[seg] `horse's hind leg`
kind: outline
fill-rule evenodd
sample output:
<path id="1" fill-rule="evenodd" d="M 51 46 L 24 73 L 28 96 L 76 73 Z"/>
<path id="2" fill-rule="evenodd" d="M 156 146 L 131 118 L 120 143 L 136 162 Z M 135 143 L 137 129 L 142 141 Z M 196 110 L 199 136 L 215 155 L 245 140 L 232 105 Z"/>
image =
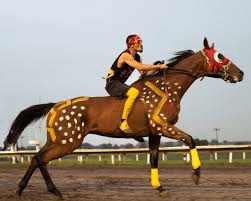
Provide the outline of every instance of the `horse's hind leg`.
<path id="1" fill-rule="evenodd" d="M 192 160 L 192 166 L 194 170 L 193 176 L 192 177 L 196 185 L 197 184 L 199 183 L 200 173 L 201 162 L 200 161 L 196 147 L 194 139 L 188 134 L 182 131 L 173 125 L 167 124 L 166 125 L 162 127 L 162 132 L 163 136 L 174 139 L 183 141 L 185 143 L 189 146 Z"/>
<path id="2" fill-rule="evenodd" d="M 52 193 L 61 198 L 62 198 L 62 194 L 60 192 L 53 183 L 46 166 L 47 165 L 49 161 L 62 157 L 71 153 L 77 148 L 80 146 L 77 144 L 64 144 L 66 145 L 58 144 L 47 144 L 47 146 L 40 152 L 34 157 L 40 170 L 43 177 L 47 186 L 48 191 Z"/>
<path id="3" fill-rule="evenodd" d="M 27 170 L 26 174 L 25 175 L 20 182 L 18 186 L 18 189 L 16 193 L 20 196 L 27 185 L 33 173 L 37 167 L 38 166 L 37 164 L 37 160 L 36 162 L 35 158 L 33 158 L 30 165 Z"/>

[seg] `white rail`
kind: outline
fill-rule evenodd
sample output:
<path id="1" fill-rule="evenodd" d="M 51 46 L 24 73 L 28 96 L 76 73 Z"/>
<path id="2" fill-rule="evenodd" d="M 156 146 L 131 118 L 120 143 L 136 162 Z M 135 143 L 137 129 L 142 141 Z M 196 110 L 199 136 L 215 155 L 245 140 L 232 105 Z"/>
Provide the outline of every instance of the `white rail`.
<path id="1" fill-rule="evenodd" d="M 121 157 L 120 154 L 123 154 L 122 155 L 135 153 L 136 155 L 136 160 L 138 160 L 138 154 L 141 153 L 146 153 L 147 155 L 147 163 L 150 163 L 150 159 L 149 150 L 148 148 L 137 148 L 133 149 L 78 149 L 74 151 L 71 155 L 79 155 L 78 159 L 81 163 L 83 159 L 82 155 L 86 155 L 88 158 L 88 155 L 99 155 L 99 161 L 101 161 L 101 155 L 107 154 L 111 154 L 111 159 L 113 165 L 114 163 L 114 154 L 119 154 L 119 158 L 121 161 Z M 225 145 L 203 146 L 197 146 L 197 150 L 200 152 L 208 152 L 213 153 L 216 155 L 214 157 L 216 161 L 217 159 L 217 152 L 229 152 L 229 163 L 232 163 L 232 152 L 243 151 L 243 159 L 247 158 L 246 157 L 245 151 L 251 150 L 251 144 L 249 145 Z M 186 154 L 186 160 L 190 162 L 190 158 L 189 147 L 185 146 L 183 147 L 160 147 L 159 152 L 163 154 L 161 159 L 165 160 L 165 153 L 181 153 Z M 34 154 L 38 153 L 38 151 L 32 150 L 27 150 L 23 151 L 0 151 L 0 157 L 6 157 L 8 156 L 13 158 L 16 157 L 21 157 L 21 162 L 23 157 L 24 156 L 28 156 L 28 160 L 30 161 L 30 156 L 34 155 Z"/>

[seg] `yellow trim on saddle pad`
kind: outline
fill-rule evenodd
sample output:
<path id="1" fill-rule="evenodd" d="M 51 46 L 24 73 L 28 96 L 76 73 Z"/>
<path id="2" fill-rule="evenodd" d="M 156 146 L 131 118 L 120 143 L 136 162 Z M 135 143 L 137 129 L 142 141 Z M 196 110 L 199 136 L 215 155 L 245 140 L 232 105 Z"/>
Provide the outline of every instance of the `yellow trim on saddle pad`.
<path id="1" fill-rule="evenodd" d="M 158 168 L 152 168 L 151 171 L 151 183 L 153 187 L 157 189 L 159 186 L 160 188 L 160 183 L 158 173 Z"/>

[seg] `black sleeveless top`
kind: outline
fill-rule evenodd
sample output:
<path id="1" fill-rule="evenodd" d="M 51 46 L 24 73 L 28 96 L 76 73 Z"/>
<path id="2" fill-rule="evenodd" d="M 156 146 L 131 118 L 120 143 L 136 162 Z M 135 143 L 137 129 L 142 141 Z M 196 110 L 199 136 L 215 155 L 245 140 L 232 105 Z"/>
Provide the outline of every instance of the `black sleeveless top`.
<path id="1" fill-rule="evenodd" d="M 123 53 L 130 53 L 129 50 L 126 50 L 121 53 L 112 65 L 109 72 L 107 81 L 113 80 L 117 80 L 123 83 L 127 82 L 126 81 L 132 73 L 133 72 L 135 68 L 129 66 L 129 65 L 125 63 L 121 66 L 123 67 L 118 68 L 117 65 L 119 58 Z M 139 54 L 135 54 L 134 58 L 138 63 L 141 60 Z"/>

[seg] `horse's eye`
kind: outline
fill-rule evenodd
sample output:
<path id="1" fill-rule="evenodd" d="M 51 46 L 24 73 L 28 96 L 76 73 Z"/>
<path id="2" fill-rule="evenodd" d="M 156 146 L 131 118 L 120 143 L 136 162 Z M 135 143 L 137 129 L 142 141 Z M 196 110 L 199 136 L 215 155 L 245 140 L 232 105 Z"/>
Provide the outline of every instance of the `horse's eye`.
<path id="1" fill-rule="evenodd" d="M 223 55 L 217 52 L 215 52 L 214 57 L 215 61 L 219 63 L 222 63 L 222 61 L 224 57 Z"/>

